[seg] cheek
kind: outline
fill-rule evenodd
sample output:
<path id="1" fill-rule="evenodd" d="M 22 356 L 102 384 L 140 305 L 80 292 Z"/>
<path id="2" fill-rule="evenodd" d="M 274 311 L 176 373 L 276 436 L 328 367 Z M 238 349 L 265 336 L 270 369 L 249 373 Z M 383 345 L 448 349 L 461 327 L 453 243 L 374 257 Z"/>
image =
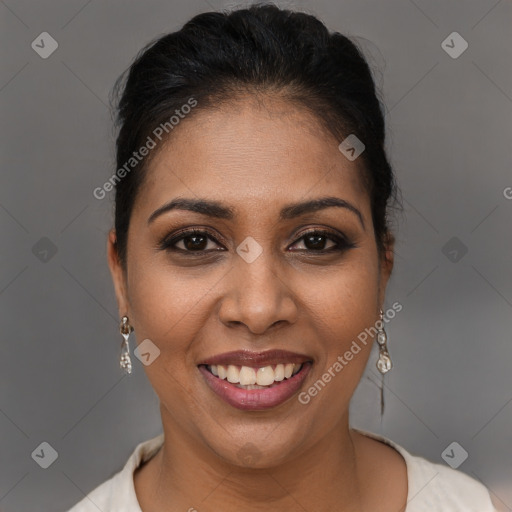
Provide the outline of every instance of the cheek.
<path id="1" fill-rule="evenodd" d="M 364 255 L 360 254 L 361 258 L 353 264 L 349 264 L 330 279 L 325 279 L 324 289 L 309 295 L 309 310 L 306 316 L 311 322 L 310 328 L 315 332 L 317 343 L 318 364 L 310 384 L 300 398 L 308 413 L 304 418 L 305 423 L 312 431 L 329 429 L 338 422 L 341 415 L 345 414 L 349 407 L 349 403 L 365 369 L 371 350 L 373 341 L 367 330 L 377 321 L 378 293 L 378 268 L 370 258 L 364 262 Z"/>
<path id="2" fill-rule="evenodd" d="M 335 269 L 331 269 L 323 275 L 319 273 L 301 276 L 300 288 L 302 299 L 317 321 L 321 322 L 331 329 L 332 333 L 338 333 L 342 340 L 355 335 L 375 321 L 378 305 L 378 267 L 372 256 L 364 251 L 355 251 L 353 255 Z"/>
<path id="3" fill-rule="evenodd" d="M 191 355 L 188 350 L 199 331 L 203 328 L 208 316 L 209 295 L 219 278 L 214 272 L 193 275 L 183 269 L 174 268 L 170 265 L 148 264 L 145 258 L 145 264 L 139 264 L 135 259 L 129 272 L 129 296 L 134 325 L 138 343 L 147 338 L 157 345 L 161 353 L 160 363 L 175 372 L 182 373 L 187 360 Z"/>
<path id="4" fill-rule="evenodd" d="M 371 351 L 373 340 L 367 333 L 367 329 L 373 325 L 377 319 L 378 297 L 378 268 L 373 258 L 367 256 L 361 251 L 352 258 L 347 259 L 344 266 L 338 269 L 336 273 L 316 281 L 317 285 L 313 286 L 313 282 L 302 288 L 310 292 L 306 294 L 307 306 L 306 323 L 311 322 L 307 330 L 315 333 L 317 347 L 318 364 L 314 375 L 315 381 L 324 379 L 329 382 L 324 387 L 320 384 L 316 387 L 322 391 L 312 390 L 312 394 L 319 397 L 315 399 L 316 405 L 330 403 L 332 407 L 333 421 L 338 413 L 348 407 L 348 403 L 360 379 L 368 360 Z M 320 281 L 322 286 L 317 286 Z"/>
<path id="5" fill-rule="evenodd" d="M 150 365 L 142 366 L 151 384 L 161 403 L 172 410 L 185 411 L 190 405 L 190 397 L 194 392 L 194 383 L 190 376 L 189 346 L 201 327 L 201 322 L 197 317 L 197 309 L 201 303 L 201 287 L 194 287 L 192 282 L 187 284 L 170 270 L 164 272 L 161 268 L 147 267 L 133 270 L 130 291 L 130 304 L 133 312 L 135 333 L 138 344 L 147 339 L 156 345 L 160 351 L 158 356 Z"/>

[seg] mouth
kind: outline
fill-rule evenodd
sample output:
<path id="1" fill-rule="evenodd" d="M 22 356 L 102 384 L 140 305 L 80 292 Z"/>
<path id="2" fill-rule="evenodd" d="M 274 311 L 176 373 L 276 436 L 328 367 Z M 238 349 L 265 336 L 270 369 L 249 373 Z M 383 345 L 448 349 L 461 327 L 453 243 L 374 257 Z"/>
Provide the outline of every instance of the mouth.
<path id="1" fill-rule="evenodd" d="M 278 350 L 259 353 L 254 353 L 243 351 L 221 354 L 199 364 L 198 368 L 211 390 L 215 392 L 219 397 L 232 406 L 244 410 L 263 410 L 277 406 L 285 402 L 298 392 L 311 368 L 312 360 L 306 356 Z"/>
<path id="2" fill-rule="evenodd" d="M 241 389 L 265 389 L 277 385 L 286 379 L 289 379 L 300 371 L 304 363 L 300 364 L 296 363 L 278 363 L 280 364 L 256 368 L 245 366 L 230 365 L 226 366 L 222 365 L 206 365 L 206 369 L 213 375 L 232 384 Z"/>

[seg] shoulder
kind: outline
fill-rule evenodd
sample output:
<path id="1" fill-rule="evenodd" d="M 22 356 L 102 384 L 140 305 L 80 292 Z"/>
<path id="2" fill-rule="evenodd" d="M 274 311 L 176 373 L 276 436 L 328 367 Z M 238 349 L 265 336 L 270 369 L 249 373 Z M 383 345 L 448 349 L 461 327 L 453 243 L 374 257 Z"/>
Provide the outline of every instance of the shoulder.
<path id="1" fill-rule="evenodd" d="M 155 454 L 163 443 L 163 433 L 157 436 L 141 443 L 137 446 L 121 470 L 109 479 L 103 482 L 89 493 L 80 501 L 66 512 L 98 512 L 98 510 L 105 512 L 114 511 L 119 512 L 123 511 L 140 512 L 140 508 L 136 496 L 133 478 L 133 474 L 136 469 Z"/>
<path id="2" fill-rule="evenodd" d="M 495 512 L 489 493 L 484 485 L 462 472 L 443 465 L 431 462 L 423 458 L 406 453 L 408 456 L 406 460 L 408 466 L 410 491 L 407 499 L 412 512 L 429 512 L 434 510 L 456 512 Z"/>
<path id="3" fill-rule="evenodd" d="M 116 484 L 115 480 L 119 479 L 120 472 L 110 479 L 102 483 L 71 508 L 68 512 L 98 512 L 98 510 L 104 511 L 113 510 L 113 501 L 114 491 Z"/>
<path id="4" fill-rule="evenodd" d="M 382 442 L 392 447 L 401 454 L 405 461 L 407 468 L 408 491 L 406 512 L 495 512 L 488 490 L 481 483 L 462 472 L 441 464 L 434 463 L 426 459 L 412 454 L 396 443 L 376 434 L 362 431 L 357 432 Z"/>

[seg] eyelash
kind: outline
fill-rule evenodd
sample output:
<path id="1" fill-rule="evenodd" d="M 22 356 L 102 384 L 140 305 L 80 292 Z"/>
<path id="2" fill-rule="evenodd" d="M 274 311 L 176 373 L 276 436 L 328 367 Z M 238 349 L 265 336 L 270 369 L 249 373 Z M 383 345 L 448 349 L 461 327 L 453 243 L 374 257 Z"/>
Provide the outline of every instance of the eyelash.
<path id="1" fill-rule="evenodd" d="M 213 252 L 220 252 L 220 250 L 200 250 L 194 251 L 178 248 L 174 245 L 182 240 L 196 235 L 203 236 L 217 244 L 221 245 L 212 234 L 207 231 L 199 229 L 190 229 L 176 234 L 171 237 L 166 237 L 158 244 L 158 248 L 162 250 L 185 253 L 202 256 L 206 253 Z M 314 253 L 322 255 L 334 252 L 342 252 L 356 247 L 356 245 L 345 238 L 337 235 L 328 230 L 316 229 L 312 229 L 300 235 L 302 236 L 292 243 L 293 245 L 310 235 L 324 236 L 336 244 L 336 246 L 326 249 L 317 250 L 309 249 L 299 249 L 292 252 L 305 252 Z"/>

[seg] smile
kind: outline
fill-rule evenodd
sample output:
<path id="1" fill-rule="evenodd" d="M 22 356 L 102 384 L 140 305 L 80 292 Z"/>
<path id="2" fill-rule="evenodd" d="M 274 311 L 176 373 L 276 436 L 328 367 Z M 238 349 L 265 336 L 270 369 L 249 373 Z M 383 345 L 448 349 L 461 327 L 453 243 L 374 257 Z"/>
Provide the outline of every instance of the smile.
<path id="1" fill-rule="evenodd" d="M 306 356 L 285 351 L 274 350 L 269 352 L 255 353 L 244 351 L 233 352 L 215 356 L 199 364 L 198 368 L 209 388 L 222 400 L 235 408 L 248 411 L 265 410 L 282 404 L 298 393 L 313 364 L 310 358 Z"/>
<path id="2" fill-rule="evenodd" d="M 221 365 L 210 365 L 206 367 L 212 374 L 220 379 L 225 380 L 243 389 L 263 389 L 283 380 L 288 379 L 300 371 L 302 364 L 295 363 L 279 363 L 281 364 L 267 366 L 258 368 L 254 368 L 247 366 L 239 366 L 231 365 L 227 366 Z"/>

